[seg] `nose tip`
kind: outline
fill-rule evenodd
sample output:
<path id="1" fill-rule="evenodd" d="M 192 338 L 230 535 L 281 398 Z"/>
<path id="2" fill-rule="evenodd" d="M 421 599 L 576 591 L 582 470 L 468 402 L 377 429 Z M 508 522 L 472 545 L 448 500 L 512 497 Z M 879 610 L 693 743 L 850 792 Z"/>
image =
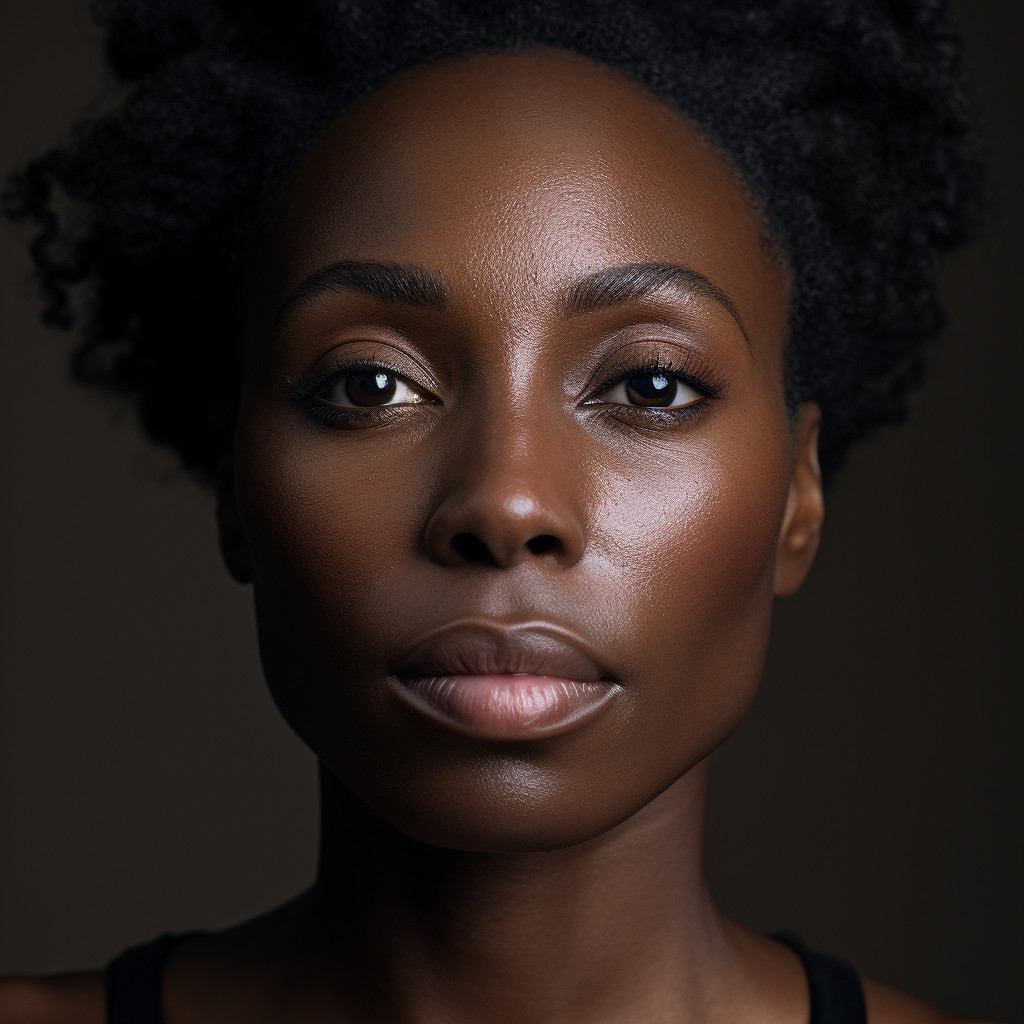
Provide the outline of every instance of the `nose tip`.
<path id="1" fill-rule="evenodd" d="M 428 523 L 425 540 L 428 554 L 436 563 L 450 566 L 481 565 L 509 568 L 532 559 L 569 567 L 579 561 L 585 546 L 584 528 L 571 507 L 567 496 L 550 477 L 542 482 L 508 470 L 513 467 L 505 466 L 506 471 L 486 478 L 466 476 L 440 500 Z"/>

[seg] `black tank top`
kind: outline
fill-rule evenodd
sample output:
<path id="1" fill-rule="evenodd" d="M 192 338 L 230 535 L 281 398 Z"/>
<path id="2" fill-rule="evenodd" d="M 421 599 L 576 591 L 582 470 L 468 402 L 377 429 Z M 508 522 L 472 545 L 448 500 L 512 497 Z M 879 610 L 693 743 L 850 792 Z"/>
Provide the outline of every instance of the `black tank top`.
<path id="1" fill-rule="evenodd" d="M 110 963 L 105 974 L 108 1024 L 164 1024 L 161 1005 L 163 965 L 174 946 L 198 933 L 186 933 L 178 935 L 164 935 L 149 943 L 128 949 Z M 853 967 L 843 960 L 809 950 L 799 937 L 787 932 L 771 936 L 791 949 L 799 956 L 806 974 L 810 993 L 810 1024 L 866 1024 L 867 1018 L 861 983 Z"/>

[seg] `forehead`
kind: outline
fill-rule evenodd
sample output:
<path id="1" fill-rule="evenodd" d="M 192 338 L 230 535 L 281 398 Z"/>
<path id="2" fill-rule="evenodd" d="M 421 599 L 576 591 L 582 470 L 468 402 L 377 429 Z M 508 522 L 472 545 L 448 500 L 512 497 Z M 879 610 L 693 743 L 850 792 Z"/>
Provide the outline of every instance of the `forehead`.
<path id="1" fill-rule="evenodd" d="M 524 304 L 528 282 L 536 299 L 599 267 L 645 262 L 672 263 L 702 273 L 732 297 L 745 317 L 778 335 L 784 332 L 787 288 L 784 270 L 766 254 L 760 220 L 742 196 L 735 177 L 720 154 L 684 116 L 614 70 L 565 51 L 542 49 L 522 53 L 482 54 L 451 58 L 403 73 L 341 112 L 300 162 L 280 195 L 261 245 L 261 296 L 279 298 L 319 268 L 347 259 L 410 263 L 440 272 L 453 289 L 487 293 L 494 311 Z"/>

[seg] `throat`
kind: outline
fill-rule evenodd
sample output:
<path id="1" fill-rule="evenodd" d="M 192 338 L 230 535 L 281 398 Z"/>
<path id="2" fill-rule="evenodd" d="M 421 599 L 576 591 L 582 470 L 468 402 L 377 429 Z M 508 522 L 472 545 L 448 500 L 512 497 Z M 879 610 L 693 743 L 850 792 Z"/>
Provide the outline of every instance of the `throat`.
<path id="1" fill-rule="evenodd" d="M 333 978 L 351 989 L 345 998 L 361 1005 L 384 997 L 381 1019 L 471 1021 L 674 1019 L 656 1008 L 693 1011 L 712 1005 L 732 954 L 725 923 L 707 893 L 700 862 L 706 766 L 699 765 L 625 823 L 593 840 L 562 850 L 521 853 L 470 853 L 423 844 L 392 829 L 324 771 L 322 779 L 322 842 L 318 879 L 303 903 L 304 931 L 320 950 L 319 962 L 334 964 Z"/>

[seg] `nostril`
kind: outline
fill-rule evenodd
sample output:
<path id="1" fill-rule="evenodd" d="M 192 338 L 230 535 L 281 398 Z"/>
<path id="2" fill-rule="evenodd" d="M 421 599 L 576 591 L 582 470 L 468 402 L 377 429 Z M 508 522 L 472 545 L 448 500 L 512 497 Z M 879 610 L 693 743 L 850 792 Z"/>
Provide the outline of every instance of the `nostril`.
<path id="1" fill-rule="evenodd" d="M 559 546 L 559 542 L 558 538 L 552 535 L 546 534 L 533 537 L 527 542 L 527 546 L 533 554 L 543 554 Z"/>
<path id="2" fill-rule="evenodd" d="M 460 532 L 451 537 L 450 544 L 452 552 L 461 560 L 468 563 L 495 565 L 501 564 L 499 558 L 486 542 L 472 532 Z M 549 534 L 539 534 L 527 540 L 525 546 L 533 555 L 541 555 L 560 548 L 562 544 L 556 536 Z"/>
<path id="3" fill-rule="evenodd" d="M 470 562 L 482 562 L 490 564 L 497 564 L 493 555 L 484 542 L 472 533 L 462 532 L 451 537 L 451 547 L 458 556 Z"/>

